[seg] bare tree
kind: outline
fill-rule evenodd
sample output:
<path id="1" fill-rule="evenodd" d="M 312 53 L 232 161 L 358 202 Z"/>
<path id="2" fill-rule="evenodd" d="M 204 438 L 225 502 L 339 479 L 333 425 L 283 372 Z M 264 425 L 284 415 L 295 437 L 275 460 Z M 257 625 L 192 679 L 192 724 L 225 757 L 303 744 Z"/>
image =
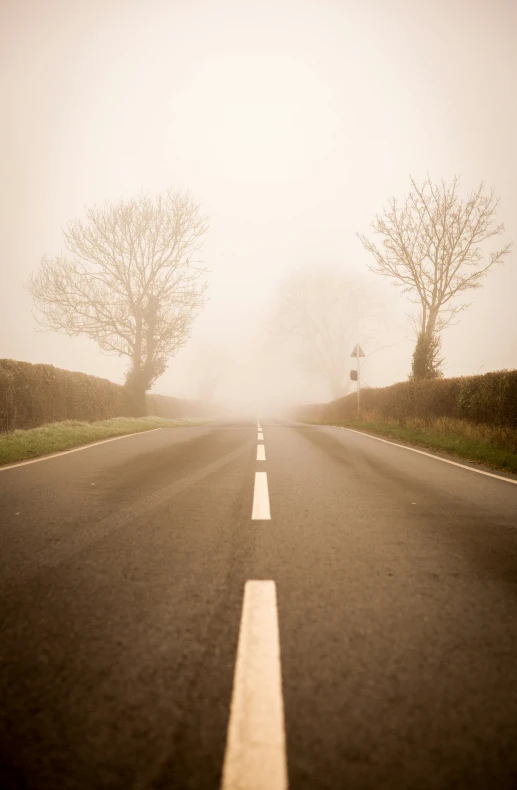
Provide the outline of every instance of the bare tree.
<path id="1" fill-rule="evenodd" d="M 374 232 L 382 237 L 382 244 L 380 248 L 362 234 L 358 235 L 364 247 L 374 256 L 376 264 L 370 267 L 371 271 L 390 278 L 408 294 L 411 301 L 419 305 L 419 313 L 412 317 L 418 338 L 414 356 L 412 374 L 415 379 L 440 376 L 441 361 L 438 357 L 441 331 L 469 304 L 457 302 L 463 292 L 480 287 L 482 279 L 491 267 L 500 261 L 511 250 L 511 243 L 491 253 L 485 259 L 479 245 L 503 232 L 505 225 L 496 223 L 495 216 L 500 201 L 494 197 L 494 190 L 485 195 L 483 183 L 462 202 L 457 192 L 460 178 L 455 177 L 449 186 L 443 181 L 438 185 L 433 184 L 428 176 L 421 186 L 411 177 L 412 190 L 400 205 L 393 197 L 381 216 L 377 215 L 372 224 Z"/>
<path id="2" fill-rule="evenodd" d="M 323 377 L 327 382 L 333 398 L 341 397 L 347 392 L 349 385 L 348 373 L 350 353 L 357 340 L 358 320 L 362 322 L 363 340 L 367 322 L 375 318 L 375 304 L 363 283 L 328 270 L 324 271 L 297 271 L 279 289 L 276 315 L 270 327 L 272 342 L 283 342 L 295 358 L 299 368 Z"/>
<path id="3" fill-rule="evenodd" d="M 188 193 L 169 190 L 153 199 L 145 195 L 86 210 L 86 221 L 75 220 L 64 231 L 67 254 L 51 259 L 44 257 L 38 272 L 31 277 L 27 286 L 39 311 L 38 323 L 42 329 L 57 331 L 72 336 L 84 334 L 96 342 L 102 351 L 128 357 L 130 361 L 125 384 L 134 392 L 138 411 L 145 410 L 145 393 L 166 369 L 168 358 L 186 343 L 194 319 L 204 304 L 207 285 L 201 276 L 207 270 L 196 257 L 208 225 L 198 206 Z"/>

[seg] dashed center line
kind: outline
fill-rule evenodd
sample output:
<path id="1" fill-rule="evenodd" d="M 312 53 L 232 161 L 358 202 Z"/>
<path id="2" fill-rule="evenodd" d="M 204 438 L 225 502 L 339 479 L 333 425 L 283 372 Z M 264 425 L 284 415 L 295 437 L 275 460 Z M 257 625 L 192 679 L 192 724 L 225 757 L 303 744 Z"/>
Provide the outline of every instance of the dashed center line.
<path id="1" fill-rule="evenodd" d="M 271 520 L 267 474 L 266 472 L 256 472 L 255 477 L 254 492 L 252 512 L 252 520 Z"/>
<path id="2" fill-rule="evenodd" d="M 263 435 L 262 431 L 259 431 L 258 434 L 258 439 L 259 441 L 263 441 L 264 438 Z"/>
<path id="3" fill-rule="evenodd" d="M 238 646 L 226 750 L 223 769 L 222 790 L 287 790 L 288 785 L 278 620 L 275 582 L 271 581 L 247 581 L 245 587 Z"/>
<path id="4" fill-rule="evenodd" d="M 265 448 L 263 444 L 257 446 L 257 455 L 256 460 L 259 461 L 264 461 L 266 460 L 265 453 Z"/>

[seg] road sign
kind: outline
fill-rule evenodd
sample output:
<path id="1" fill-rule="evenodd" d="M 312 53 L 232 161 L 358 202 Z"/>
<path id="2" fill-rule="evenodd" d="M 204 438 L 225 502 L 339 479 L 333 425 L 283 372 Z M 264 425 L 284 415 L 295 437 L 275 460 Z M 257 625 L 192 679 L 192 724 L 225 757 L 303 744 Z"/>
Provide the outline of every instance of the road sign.
<path id="1" fill-rule="evenodd" d="M 355 347 L 351 354 L 351 357 L 355 357 L 359 356 L 360 357 L 364 357 L 365 355 L 358 343 Z"/>

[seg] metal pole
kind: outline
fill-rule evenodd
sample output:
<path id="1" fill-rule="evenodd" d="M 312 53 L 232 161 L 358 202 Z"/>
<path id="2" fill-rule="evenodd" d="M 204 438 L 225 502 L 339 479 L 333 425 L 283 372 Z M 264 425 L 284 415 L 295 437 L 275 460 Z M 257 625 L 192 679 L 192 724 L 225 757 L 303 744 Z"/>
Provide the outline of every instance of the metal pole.
<path id="1" fill-rule="evenodd" d="M 360 410 L 360 362 L 359 347 L 358 343 L 356 347 L 357 369 L 357 410 L 359 416 Z"/>

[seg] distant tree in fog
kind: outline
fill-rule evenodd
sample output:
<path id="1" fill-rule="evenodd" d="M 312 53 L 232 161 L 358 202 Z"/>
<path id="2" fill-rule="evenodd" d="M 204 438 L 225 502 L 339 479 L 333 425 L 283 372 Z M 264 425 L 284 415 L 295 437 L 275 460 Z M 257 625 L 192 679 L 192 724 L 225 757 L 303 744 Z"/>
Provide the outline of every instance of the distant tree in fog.
<path id="1" fill-rule="evenodd" d="M 295 273 L 279 287 L 277 309 L 270 325 L 271 337 L 275 343 L 283 343 L 291 352 L 300 368 L 323 377 L 327 382 L 331 396 L 337 398 L 345 394 L 349 387 L 350 354 L 357 340 L 358 321 L 374 317 L 376 308 L 363 283 L 331 271 L 300 271 Z"/>
<path id="2" fill-rule="evenodd" d="M 390 199 L 382 215 L 377 215 L 372 224 L 373 230 L 382 239 L 380 248 L 363 235 L 358 234 L 363 246 L 375 257 L 375 264 L 370 267 L 371 271 L 390 278 L 408 294 L 410 300 L 419 306 L 418 312 L 412 318 L 417 337 L 413 360 L 411 377 L 416 380 L 441 376 L 440 333 L 469 304 L 457 302 L 464 292 L 481 286 L 483 278 L 491 267 L 500 261 L 511 249 L 510 243 L 484 257 L 480 245 L 503 232 L 505 225 L 496 223 L 496 213 L 499 203 L 492 190 L 485 195 L 483 183 L 463 201 L 457 193 L 459 180 L 456 176 L 450 185 L 432 183 L 429 177 L 420 185 L 411 177 L 412 190 L 400 204 L 395 198 Z"/>
<path id="3" fill-rule="evenodd" d="M 198 399 L 205 402 L 209 402 L 213 399 L 220 384 L 227 373 L 231 362 L 230 357 L 227 352 L 220 347 L 208 342 L 204 342 L 197 346 L 195 356 L 191 366 L 192 372 L 192 378 L 197 382 L 197 395 Z"/>
<path id="4" fill-rule="evenodd" d="M 145 393 L 166 369 L 169 357 L 186 343 L 192 323 L 204 304 L 207 285 L 202 276 L 207 270 L 196 258 L 207 227 L 207 219 L 200 214 L 200 208 L 188 193 L 170 190 L 153 199 L 145 195 L 86 210 L 86 219 L 71 222 L 65 231 L 66 254 L 52 259 L 44 257 L 38 271 L 29 280 L 28 287 L 39 313 L 37 320 L 41 328 L 74 336 L 83 334 L 94 340 L 103 351 L 128 357 L 130 361 L 125 384 L 134 392 L 137 411 L 145 411 Z"/>

